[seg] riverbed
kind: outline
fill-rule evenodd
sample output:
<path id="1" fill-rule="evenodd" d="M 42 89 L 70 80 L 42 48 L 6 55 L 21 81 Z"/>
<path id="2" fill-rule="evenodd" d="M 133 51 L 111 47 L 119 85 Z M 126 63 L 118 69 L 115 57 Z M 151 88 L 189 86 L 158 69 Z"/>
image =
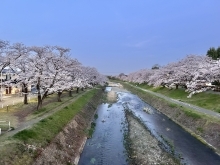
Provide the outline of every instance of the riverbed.
<path id="1" fill-rule="evenodd" d="M 192 136 L 178 125 L 142 100 L 139 97 L 121 89 L 121 87 L 109 87 L 106 92 L 111 92 L 111 96 L 117 96 L 114 101 L 111 97 L 111 103 L 104 103 L 99 106 L 97 110 L 98 118 L 94 121 L 96 124 L 96 128 L 92 138 L 88 139 L 85 146 L 78 165 L 101 164 L 105 165 L 112 164 L 117 165 L 131 164 L 131 160 L 135 160 L 142 159 L 142 162 L 149 162 L 146 164 L 153 163 L 178 164 L 178 160 L 182 164 L 197 165 L 220 164 L 220 157 L 211 149 Z M 125 148 L 124 143 L 125 145 L 124 136 L 128 130 L 132 152 L 128 152 Z M 129 124 L 125 114 L 126 110 L 130 113 Z M 140 129 L 134 126 L 139 124 L 144 126 Z M 146 141 L 150 141 L 149 145 L 145 145 Z M 169 162 L 165 162 L 165 160 L 169 160 Z"/>

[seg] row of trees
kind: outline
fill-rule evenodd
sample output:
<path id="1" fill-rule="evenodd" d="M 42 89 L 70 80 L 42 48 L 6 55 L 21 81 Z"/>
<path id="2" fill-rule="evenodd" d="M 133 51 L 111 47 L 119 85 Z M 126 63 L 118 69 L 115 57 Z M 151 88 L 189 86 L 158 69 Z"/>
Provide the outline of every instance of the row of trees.
<path id="1" fill-rule="evenodd" d="M 207 56 L 188 55 L 183 59 L 177 62 L 174 62 L 162 67 L 158 67 L 157 69 L 144 69 L 131 73 L 128 75 L 121 74 L 116 78 L 126 81 L 138 83 L 146 83 L 155 87 L 160 86 L 164 86 L 170 88 L 177 88 L 181 86 L 185 88 L 187 92 L 190 92 L 189 98 L 191 95 L 196 93 L 205 91 L 213 87 L 210 83 L 215 82 L 220 82 L 220 60 L 215 60 Z"/>
<path id="2" fill-rule="evenodd" d="M 21 43 L 10 44 L 9 42 L 0 40 L 0 71 L 2 72 L 3 69 L 8 68 L 12 69 L 16 74 L 16 80 L 12 80 L 4 82 L 5 83 L 0 85 L 19 85 L 23 87 L 24 91 L 24 103 L 27 104 L 27 100 L 28 86 L 33 85 L 35 86 L 38 92 L 38 103 L 37 110 L 42 106 L 43 99 L 44 100 L 48 94 L 56 92 L 58 95 L 58 100 L 60 100 L 61 93 L 65 90 L 69 91 L 71 96 L 72 89 L 77 88 L 77 90 L 80 88 L 91 87 L 96 84 L 100 84 L 103 85 L 106 81 L 106 77 L 100 74 L 95 68 L 83 66 L 78 60 L 71 57 L 70 54 L 70 49 L 57 46 L 34 46 L 28 47 Z"/>

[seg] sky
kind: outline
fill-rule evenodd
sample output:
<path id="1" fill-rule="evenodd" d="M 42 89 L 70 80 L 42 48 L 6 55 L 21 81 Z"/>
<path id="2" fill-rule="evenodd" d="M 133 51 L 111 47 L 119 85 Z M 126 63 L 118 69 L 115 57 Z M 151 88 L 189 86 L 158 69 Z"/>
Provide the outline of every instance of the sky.
<path id="1" fill-rule="evenodd" d="M 150 68 L 157 63 L 162 66 L 179 60 L 190 54 L 201 55 L 206 55 L 207 50 L 211 47 L 216 47 L 220 46 L 220 0 L 112 0 L 46 0 L 42 1 L 36 0 L 1 0 L 0 9 L 0 40 L 6 40 L 13 43 L 21 42 L 28 46 L 58 45 L 67 48 L 71 49 L 70 54 L 85 66 L 95 67 L 101 73 L 107 75 L 116 75 L 122 73 L 128 74 L 143 69 Z"/>

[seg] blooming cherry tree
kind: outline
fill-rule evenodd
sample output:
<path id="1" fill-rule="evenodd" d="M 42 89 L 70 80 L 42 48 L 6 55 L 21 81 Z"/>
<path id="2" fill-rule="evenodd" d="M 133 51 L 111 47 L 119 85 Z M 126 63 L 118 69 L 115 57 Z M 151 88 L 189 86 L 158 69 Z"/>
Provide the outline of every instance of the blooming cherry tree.
<path id="1" fill-rule="evenodd" d="M 171 63 L 157 69 L 143 69 L 139 71 L 133 72 L 126 76 L 120 75 L 116 77 L 122 80 L 127 81 L 138 83 L 148 83 L 148 84 L 156 87 L 159 86 L 164 86 L 170 88 L 181 86 L 186 87 L 186 92 L 190 92 L 189 96 L 190 98 L 193 94 L 205 91 L 213 87 L 214 86 L 206 85 L 207 84 L 215 81 L 220 83 L 220 64 L 219 59 L 213 60 L 209 57 L 205 56 L 189 55 L 184 58 L 180 61 Z"/>

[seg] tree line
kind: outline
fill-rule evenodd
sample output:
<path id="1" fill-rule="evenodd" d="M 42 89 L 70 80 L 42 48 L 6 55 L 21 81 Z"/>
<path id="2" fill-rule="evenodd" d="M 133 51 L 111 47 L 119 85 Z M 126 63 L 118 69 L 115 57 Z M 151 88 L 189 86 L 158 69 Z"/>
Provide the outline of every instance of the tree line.
<path id="1" fill-rule="evenodd" d="M 177 88 L 181 86 L 187 90 L 185 91 L 190 93 L 188 97 L 191 97 L 193 94 L 216 88 L 213 83 L 214 81 L 217 86 L 220 81 L 220 59 L 212 59 L 211 57 L 207 56 L 189 55 L 177 62 L 170 63 L 164 66 L 157 67 L 153 67 L 150 69 L 144 69 L 131 73 L 127 75 L 121 74 L 114 77 L 122 80 L 141 84 L 142 83 L 146 83 L 155 87 L 162 86 L 169 88 Z"/>
<path id="2" fill-rule="evenodd" d="M 51 93 L 57 93 L 58 97 L 58 101 L 61 101 L 60 97 L 63 91 L 69 91 L 70 96 L 72 91 L 76 87 L 77 91 L 81 88 L 92 87 L 97 84 L 103 85 L 107 80 L 105 76 L 101 74 L 93 67 L 88 67 L 84 66 L 76 59 L 72 57 L 70 53 L 70 49 L 59 46 L 27 46 L 22 43 L 17 43 L 11 44 L 7 41 L 0 40 L 0 71 L 2 72 L 4 68 L 9 68 L 16 73 L 16 78 L 12 80 L 4 81 L 1 86 L 5 85 L 10 86 L 21 86 L 23 90 L 24 98 L 24 104 L 28 103 L 27 97 L 28 93 L 28 86 L 32 85 L 36 87 L 37 91 L 38 98 L 38 102 L 37 109 L 41 108 L 43 100 Z"/>

